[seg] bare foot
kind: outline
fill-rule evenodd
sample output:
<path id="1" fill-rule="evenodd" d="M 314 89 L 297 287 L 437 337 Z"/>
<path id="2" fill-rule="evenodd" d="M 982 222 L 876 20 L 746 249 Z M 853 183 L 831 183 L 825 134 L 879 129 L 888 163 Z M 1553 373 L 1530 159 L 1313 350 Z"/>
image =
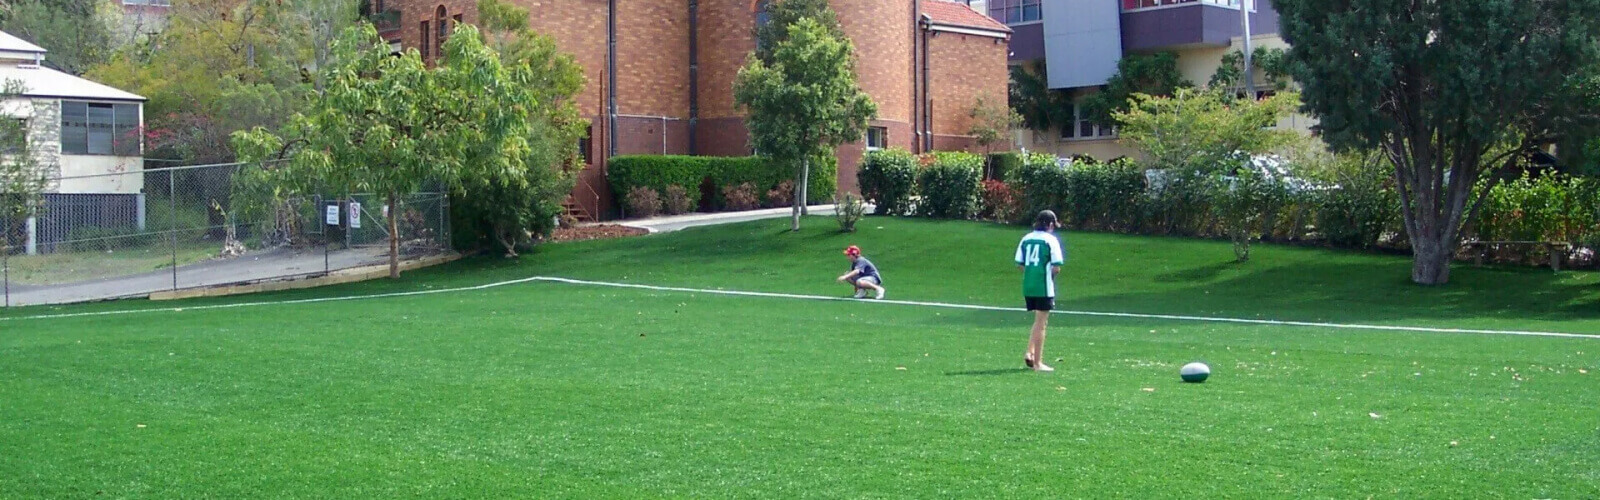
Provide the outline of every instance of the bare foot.
<path id="1" fill-rule="evenodd" d="M 1042 363 L 1037 363 L 1034 367 L 1034 371 L 1045 372 L 1053 372 L 1054 368 L 1051 367 Z"/>

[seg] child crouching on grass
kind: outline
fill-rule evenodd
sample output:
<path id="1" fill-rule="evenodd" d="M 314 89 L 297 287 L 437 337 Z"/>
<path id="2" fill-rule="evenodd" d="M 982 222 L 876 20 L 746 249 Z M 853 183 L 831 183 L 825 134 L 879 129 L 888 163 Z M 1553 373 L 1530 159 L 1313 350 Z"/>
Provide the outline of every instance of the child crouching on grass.
<path id="1" fill-rule="evenodd" d="M 885 295 L 885 290 L 882 285 L 882 278 L 874 264 L 862 256 L 859 247 L 851 245 L 844 252 L 851 262 L 851 271 L 836 280 L 842 283 L 851 284 L 855 289 L 854 298 L 859 299 L 865 298 L 869 290 L 874 291 L 876 299 L 883 299 Z"/>

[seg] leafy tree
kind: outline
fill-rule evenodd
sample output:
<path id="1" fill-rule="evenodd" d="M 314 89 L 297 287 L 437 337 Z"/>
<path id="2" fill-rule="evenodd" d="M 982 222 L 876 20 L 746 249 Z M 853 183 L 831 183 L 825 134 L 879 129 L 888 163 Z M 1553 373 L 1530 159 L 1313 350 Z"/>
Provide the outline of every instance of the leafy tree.
<path id="1" fill-rule="evenodd" d="M 994 102 L 980 95 L 976 100 L 973 109 L 969 112 L 969 116 L 973 121 L 968 133 L 980 147 L 984 149 L 986 167 L 995 146 L 1007 143 L 1010 138 L 1011 129 L 1022 122 L 1022 117 L 1009 107 Z M 989 178 L 989 173 L 985 172 L 985 178 Z"/>
<path id="2" fill-rule="evenodd" d="M 529 81 L 522 83 L 522 90 L 533 94 L 534 105 L 531 109 L 521 167 L 468 177 L 451 197 L 457 219 L 473 226 L 457 228 L 486 236 L 502 247 L 508 257 L 514 257 L 518 247 L 531 242 L 532 237 L 548 236 L 554 229 L 553 220 L 564 211 L 560 201 L 571 192 L 579 162 L 578 141 L 585 133 L 585 122 L 580 115 L 573 98 L 584 85 L 582 69 L 569 54 L 559 51 L 552 39 L 530 31 L 528 11 L 503 1 L 480 0 L 478 4 L 481 35 L 485 44 L 496 51 L 506 68 L 526 68 Z M 468 163 L 487 161 L 491 158 L 471 158 Z"/>
<path id="3" fill-rule="evenodd" d="M 1045 63 L 1039 60 L 1031 70 L 1027 64 L 1011 66 L 1009 77 L 1009 105 L 1022 119 L 1021 123 L 1026 129 L 1042 132 L 1055 128 L 1071 126 L 1072 119 L 1071 110 L 1072 100 L 1066 92 L 1051 90 L 1048 85 Z"/>
<path id="4" fill-rule="evenodd" d="M 1298 137 L 1294 131 L 1271 128 L 1296 107 L 1298 96 L 1292 93 L 1279 94 L 1260 101 L 1234 99 L 1220 90 L 1179 89 L 1171 98 L 1136 93 L 1130 101 L 1130 110 L 1113 114 L 1118 125 L 1121 138 L 1146 154 L 1153 168 L 1199 173 L 1205 175 L 1230 173 L 1252 155 L 1269 153 L 1288 145 Z"/>
<path id="5" fill-rule="evenodd" d="M 1286 90 L 1290 83 L 1290 78 L 1287 53 L 1284 49 L 1257 47 L 1252 51 L 1252 59 L 1254 66 L 1263 72 L 1271 84 L 1271 89 L 1279 91 Z M 1223 57 L 1217 70 L 1208 82 L 1208 87 L 1217 88 L 1234 88 L 1242 85 L 1243 67 L 1243 51 L 1231 51 Z"/>
<path id="6" fill-rule="evenodd" d="M 1128 110 L 1134 94 L 1144 94 L 1152 96 L 1172 96 L 1180 89 L 1195 87 L 1193 83 L 1186 80 L 1177 67 L 1177 55 L 1171 52 L 1163 52 L 1154 54 L 1125 56 L 1118 63 L 1118 70 L 1098 92 L 1086 96 L 1082 101 L 1083 110 L 1089 120 L 1101 125 L 1114 125 L 1114 114 Z"/>
<path id="7" fill-rule="evenodd" d="M 735 83 L 735 101 L 750 112 L 747 121 L 756 148 L 762 155 L 790 165 L 799 163 L 799 190 L 793 212 L 793 229 L 798 231 L 802 206 L 809 200 L 807 191 L 811 158 L 829 153 L 842 144 L 860 139 L 877 110 L 876 104 L 859 87 L 854 69 L 854 50 L 850 41 L 812 18 L 801 18 L 788 28 L 788 36 L 773 47 L 772 62 L 768 63 L 753 55 L 739 73 Z M 780 5 L 801 0 L 788 0 Z"/>
<path id="8" fill-rule="evenodd" d="M 789 38 L 791 27 L 801 19 L 808 18 L 818 23 L 834 38 L 847 39 L 837 19 L 837 15 L 829 6 L 827 0 L 758 0 L 761 4 L 757 7 L 764 10 L 766 23 L 759 23 L 755 28 L 754 35 L 757 42 L 755 57 L 768 65 L 775 63 L 776 52 L 781 44 Z"/>
<path id="9" fill-rule="evenodd" d="M 484 45 L 476 27 L 462 25 L 444 46 L 444 58 L 437 69 L 428 69 L 415 49 L 395 58 L 370 24 L 347 29 L 334 46 L 334 64 L 327 69 L 327 90 L 307 113 L 295 115 L 282 138 L 261 128 L 235 135 L 235 144 L 253 161 L 282 155 L 291 161 L 273 172 L 272 180 L 299 192 L 330 188 L 377 193 L 388 201 L 391 277 L 398 277 L 399 198 L 434 182 L 456 189 L 476 189 L 487 183 L 519 189 L 531 181 L 542 184 L 530 192 L 551 193 L 532 172 L 550 172 L 554 165 L 544 163 L 560 156 L 537 142 L 545 124 L 536 118 L 540 104 L 530 87 L 537 79 L 528 65 L 504 66 L 496 53 Z M 514 214 L 491 222 L 501 226 L 526 222 Z"/>
<path id="10" fill-rule="evenodd" d="M 12 251 L 13 224 L 29 217 L 38 206 L 41 194 L 48 188 L 55 165 L 36 153 L 44 151 L 29 132 L 25 121 L 9 119 L 0 119 L 0 255 L 9 256 Z M 26 90 L 19 81 L 5 81 L 0 91 L 0 103 L 15 98 Z"/>
<path id="11" fill-rule="evenodd" d="M 1483 0 L 1467 2 L 1397 2 L 1389 0 L 1277 0 L 1283 35 L 1289 45 L 1295 80 L 1302 85 L 1307 109 L 1320 119 L 1319 132 L 1336 149 L 1381 149 L 1393 164 L 1404 224 L 1414 255 L 1412 281 L 1422 284 L 1448 283 L 1449 264 L 1460 243 L 1461 229 L 1478 218 L 1488 186 L 1540 145 L 1593 125 L 1599 87 L 1593 77 L 1600 66 L 1595 34 L 1600 33 L 1600 0 L 1529 1 L 1517 0 Z"/>
<path id="12" fill-rule="evenodd" d="M 98 7 L 102 4 L 95 0 L 16 0 L 11 2 L 0 27 L 6 32 L 32 42 L 48 51 L 46 64 L 72 74 L 82 74 L 95 65 L 109 59 L 111 39 L 110 21 Z"/>

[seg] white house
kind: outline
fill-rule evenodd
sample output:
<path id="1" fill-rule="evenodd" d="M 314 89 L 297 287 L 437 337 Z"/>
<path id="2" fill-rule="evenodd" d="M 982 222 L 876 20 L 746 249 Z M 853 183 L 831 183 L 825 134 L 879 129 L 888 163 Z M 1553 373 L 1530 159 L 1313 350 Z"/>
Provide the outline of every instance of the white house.
<path id="1" fill-rule="evenodd" d="M 112 228 L 117 227 L 143 228 L 144 220 L 143 104 L 146 98 L 42 66 L 47 51 L 8 33 L 0 32 L 0 83 L 17 90 L 0 105 L 0 115 L 25 122 L 29 145 L 53 181 L 45 198 L 46 212 L 37 220 L 30 220 L 28 234 L 30 253 L 40 244 L 65 240 L 71 230 L 80 227 Z"/>

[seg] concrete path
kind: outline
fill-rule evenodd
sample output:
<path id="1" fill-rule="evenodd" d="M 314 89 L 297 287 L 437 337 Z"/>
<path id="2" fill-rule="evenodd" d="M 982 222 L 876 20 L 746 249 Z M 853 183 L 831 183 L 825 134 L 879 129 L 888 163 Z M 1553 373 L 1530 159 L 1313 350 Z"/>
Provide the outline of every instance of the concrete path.
<path id="1" fill-rule="evenodd" d="M 171 269 L 147 273 L 58 285 L 23 286 L 14 284 L 10 286 L 9 301 L 10 306 L 58 304 L 147 296 L 154 292 L 249 282 L 322 273 L 330 269 L 334 270 L 378 264 L 387 262 L 387 247 L 379 248 L 362 248 L 333 251 L 325 256 L 321 250 L 298 251 L 290 249 L 278 249 L 249 253 L 237 258 L 202 262 L 178 267 L 176 286 Z"/>
<path id="2" fill-rule="evenodd" d="M 645 229 L 653 233 L 664 232 L 671 232 L 694 227 L 726 224 L 778 218 L 787 218 L 793 216 L 790 208 L 771 209 L 737 212 L 702 214 L 694 214 L 634 220 L 615 221 L 608 223 L 631 227 Z M 813 205 L 808 207 L 808 215 L 823 216 L 833 216 L 835 212 L 835 205 Z M 874 209 L 869 205 L 866 209 L 868 214 Z"/>

